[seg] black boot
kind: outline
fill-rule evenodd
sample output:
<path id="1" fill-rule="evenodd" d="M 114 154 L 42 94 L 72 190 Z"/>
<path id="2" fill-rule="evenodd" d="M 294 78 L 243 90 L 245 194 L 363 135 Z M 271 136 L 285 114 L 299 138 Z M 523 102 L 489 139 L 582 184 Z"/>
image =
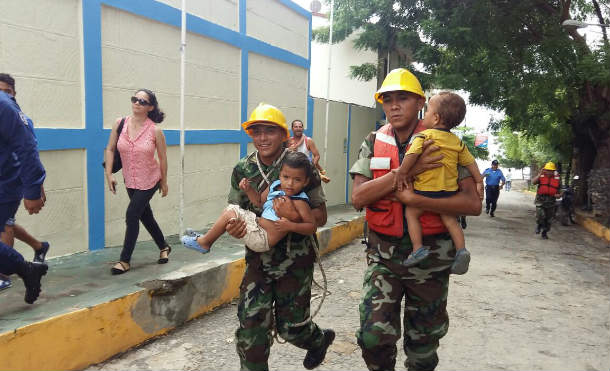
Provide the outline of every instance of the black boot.
<path id="1" fill-rule="evenodd" d="M 535 231 L 536 234 L 540 234 L 541 230 L 541 225 L 539 224 L 538 223 Z"/>
<path id="2" fill-rule="evenodd" d="M 305 358 L 303 362 L 303 366 L 307 369 L 311 370 L 317 367 L 322 363 L 325 358 L 328 348 L 331 345 L 335 338 L 335 332 L 331 329 L 323 330 L 324 341 L 321 347 L 313 350 L 308 350 L 306 354 Z"/>
<path id="3" fill-rule="evenodd" d="M 41 278 L 46 274 L 48 269 L 48 265 L 41 263 L 25 262 L 23 268 L 22 266 L 17 274 L 22 278 L 26 289 L 26 291 L 24 299 L 26 303 L 33 304 L 37 299 L 41 291 Z"/>
<path id="4" fill-rule="evenodd" d="M 544 240 L 548 239 L 547 231 L 545 230 L 543 230 L 542 233 L 542 239 L 546 239 Z"/>

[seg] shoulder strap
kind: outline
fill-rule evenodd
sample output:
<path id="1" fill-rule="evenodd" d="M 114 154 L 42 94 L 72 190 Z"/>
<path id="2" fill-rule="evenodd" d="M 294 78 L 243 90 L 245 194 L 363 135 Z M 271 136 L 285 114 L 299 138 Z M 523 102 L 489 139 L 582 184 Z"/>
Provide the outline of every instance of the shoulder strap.
<path id="1" fill-rule="evenodd" d="M 122 132 L 124 125 L 126 117 L 123 117 L 118 127 L 117 128 L 117 142 L 118 144 L 118 140 Z"/>

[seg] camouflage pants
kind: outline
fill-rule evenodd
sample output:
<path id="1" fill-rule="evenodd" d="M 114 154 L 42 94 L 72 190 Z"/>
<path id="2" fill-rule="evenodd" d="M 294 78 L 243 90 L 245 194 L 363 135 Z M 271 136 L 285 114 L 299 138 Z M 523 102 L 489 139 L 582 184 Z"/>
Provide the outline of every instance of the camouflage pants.
<path id="1" fill-rule="evenodd" d="M 544 195 L 537 195 L 535 199 L 536 211 L 536 220 L 537 224 L 541 226 L 542 230 L 547 231 L 551 230 L 551 223 L 552 219 L 555 214 L 556 199 L 552 196 Z"/>
<path id="2" fill-rule="evenodd" d="M 438 363 L 437 349 L 441 338 L 447 333 L 449 324 L 448 314 L 446 310 L 448 293 L 449 269 L 456 251 L 450 239 L 444 236 L 424 237 L 424 245 L 430 246 L 431 256 L 417 267 L 406 268 L 400 265 L 401 259 L 411 251 L 411 245 L 408 237 L 402 239 L 396 246 L 392 246 L 384 252 L 369 252 L 369 265 L 364 278 L 362 299 L 359 307 L 360 315 L 360 329 L 355 333 L 365 361 L 369 370 L 394 370 L 397 352 L 396 344 L 401 336 L 401 315 L 404 323 L 403 345 L 407 358 L 405 365 L 410 371 L 434 370 Z M 404 312 L 400 313 L 404 297 Z M 374 241 L 370 238 L 369 243 Z"/>
<path id="3" fill-rule="evenodd" d="M 310 316 L 310 303 L 315 254 L 308 238 L 295 242 L 294 236 L 289 252 L 284 239 L 268 252 L 257 253 L 247 249 L 246 260 L 246 270 L 240 288 L 238 315 L 240 326 L 236 331 L 236 346 L 240 361 L 241 370 L 268 370 L 268 359 L 273 339 L 271 332 L 274 324 L 280 337 L 297 347 L 308 350 L 320 347 L 323 341 L 323 332 L 313 321 L 297 328 L 289 325 L 301 322 Z"/>

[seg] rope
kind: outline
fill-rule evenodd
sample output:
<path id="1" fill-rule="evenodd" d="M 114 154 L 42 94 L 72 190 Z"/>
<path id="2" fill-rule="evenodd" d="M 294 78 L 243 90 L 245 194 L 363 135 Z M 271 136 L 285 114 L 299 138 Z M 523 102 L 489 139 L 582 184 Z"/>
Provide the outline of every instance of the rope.
<path id="1" fill-rule="evenodd" d="M 316 260 L 320 269 L 323 278 L 323 282 L 324 286 L 320 286 L 314 279 L 313 281 L 319 288 L 323 290 L 322 296 L 317 308 L 312 315 L 311 315 L 305 320 L 299 323 L 293 324 L 288 324 L 289 327 L 297 327 L 302 326 L 312 321 L 313 319 L 319 312 L 327 295 L 331 294 L 327 289 L 327 280 L 325 272 L 321 263 L 321 259 L 319 251 L 319 246 L 316 239 L 311 235 L 310 238 L 312 242 L 313 248 L 316 254 Z M 290 238 L 289 241 L 290 244 Z"/>
<path id="2" fill-rule="evenodd" d="M 321 263 L 321 257 L 319 251 L 319 246 L 316 238 L 310 235 L 312 245 L 316 255 L 316 260 L 320 269 L 323 279 L 323 287 L 314 280 L 316 279 L 312 279 L 313 283 L 319 288 L 323 290 L 322 296 L 317 308 L 316 309 L 313 314 L 303 321 L 298 323 L 287 324 L 288 327 L 300 327 L 312 321 L 313 319 L 319 312 L 327 295 L 332 294 L 327 289 L 327 280 L 325 272 Z M 285 344 L 287 341 L 281 339 L 278 334 L 275 319 L 275 302 L 272 309 L 272 317 L 271 336 L 280 344 Z M 291 234 L 288 235 L 287 249 L 288 253 L 290 251 L 291 239 Z M 319 297 L 312 297 L 311 300 L 315 300 Z"/>
<path id="3" fill-rule="evenodd" d="M 263 181 L 257 186 L 259 190 L 264 180 L 267 184 L 270 187 L 271 183 L 268 178 L 268 177 L 278 164 L 280 164 L 288 150 L 289 149 L 284 149 L 284 150 L 278 159 L 277 159 L 269 166 L 269 170 L 268 173 L 265 173 L 262 168 L 259 158 L 258 154 L 258 150 L 255 154 L 256 163 L 258 167 L 258 169 L 260 173 L 263 178 Z"/>

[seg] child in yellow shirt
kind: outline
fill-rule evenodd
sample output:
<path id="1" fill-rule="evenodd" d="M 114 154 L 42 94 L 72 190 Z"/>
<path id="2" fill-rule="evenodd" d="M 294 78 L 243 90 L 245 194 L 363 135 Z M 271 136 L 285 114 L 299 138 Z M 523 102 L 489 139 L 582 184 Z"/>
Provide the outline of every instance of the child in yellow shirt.
<path id="1" fill-rule="evenodd" d="M 466 108 L 464 100 L 457 94 L 449 92 L 442 92 L 430 98 L 427 111 L 423 120 L 426 130 L 418 133 L 410 146 L 396 175 L 396 183 L 400 192 L 407 183 L 407 175 L 421 153 L 423 144 L 427 140 L 433 140 L 435 145 L 439 147 L 443 157 L 440 161 L 442 166 L 424 172 L 416 176 L 414 183 L 414 192 L 427 197 L 438 198 L 450 197 L 458 192 L 458 164 L 467 168 L 475 180 L 479 197 L 483 200 L 483 181 L 474 158 L 459 138 L 449 130 L 459 125 L 465 116 Z M 457 220 L 456 215 L 440 214 L 441 220 L 449 232 L 456 248 L 455 259 L 450 271 L 455 274 L 463 274 L 467 272 L 470 260 L 470 254 L 466 248 L 463 232 Z M 426 259 L 429 254 L 429 248 L 422 245 L 422 231 L 419 219 L 424 210 L 408 206 L 405 213 L 408 225 L 408 230 L 413 246 L 413 251 L 405 262 L 405 266 L 413 266 Z"/>

